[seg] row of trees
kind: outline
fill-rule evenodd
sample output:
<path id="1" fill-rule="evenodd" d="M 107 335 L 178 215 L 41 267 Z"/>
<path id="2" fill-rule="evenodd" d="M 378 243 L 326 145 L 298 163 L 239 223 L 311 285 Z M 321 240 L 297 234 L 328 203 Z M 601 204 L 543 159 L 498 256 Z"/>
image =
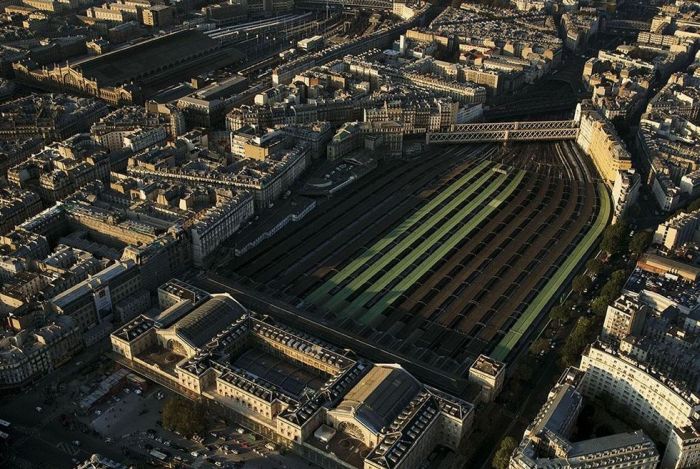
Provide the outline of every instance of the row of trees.
<path id="1" fill-rule="evenodd" d="M 608 305 L 618 297 L 628 277 L 626 261 L 628 255 L 634 259 L 644 253 L 652 242 L 653 233 L 647 232 L 639 232 L 630 237 L 630 227 L 622 221 L 607 227 L 604 232 L 600 247 L 607 255 L 607 263 L 596 258 L 590 259 L 586 264 L 586 272 L 575 277 L 572 282 L 572 296 L 564 302 L 553 307 L 550 312 L 550 320 L 565 323 L 575 318 L 577 305 L 581 300 L 583 295 L 591 291 L 594 285 L 593 278 L 605 279 L 605 283 L 590 304 L 590 309 L 594 314 L 589 317 L 578 317 L 575 325 L 566 339 L 560 351 L 561 365 L 568 366 L 577 364 L 583 349 L 594 340 L 599 332 Z M 508 469 L 510 458 L 518 443 L 515 438 L 508 436 L 501 441 L 492 461 L 492 468 L 497 469 Z M 550 347 L 550 342 L 545 338 L 540 338 L 531 343 L 530 352 L 537 355 L 547 351 Z"/>
<path id="2" fill-rule="evenodd" d="M 629 275 L 628 268 L 626 262 L 629 255 L 633 260 L 644 253 L 652 242 L 653 234 L 649 232 L 639 232 L 631 236 L 629 227 L 626 222 L 621 221 L 613 225 L 608 226 L 604 232 L 600 247 L 607 255 L 608 262 L 604 264 L 599 259 L 590 259 L 586 265 L 587 273 L 577 276 L 572 283 L 572 290 L 575 294 L 579 295 L 590 290 L 593 285 L 591 276 L 599 276 L 607 279 L 598 293 L 590 303 L 590 310 L 594 316 L 579 318 L 575 326 L 561 350 L 561 361 L 564 366 L 570 366 L 576 364 L 583 349 L 595 338 L 599 331 L 608 306 L 617 299 Z M 565 304 L 552 310 L 552 318 L 565 321 L 572 318 L 571 306 Z"/>
<path id="3" fill-rule="evenodd" d="M 508 436 L 502 439 L 498 449 L 496 452 L 492 461 L 492 467 L 495 469 L 508 469 L 510 462 L 510 458 L 513 452 L 516 448 L 518 444 L 517 440 L 510 436 Z"/>
<path id="4" fill-rule="evenodd" d="M 629 225 L 624 221 L 620 221 L 612 225 L 608 226 L 603 235 L 600 247 L 611 257 L 629 252 L 632 256 L 638 256 L 644 253 L 651 243 L 653 238 L 653 233 L 646 231 L 635 233 L 631 238 Z"/>

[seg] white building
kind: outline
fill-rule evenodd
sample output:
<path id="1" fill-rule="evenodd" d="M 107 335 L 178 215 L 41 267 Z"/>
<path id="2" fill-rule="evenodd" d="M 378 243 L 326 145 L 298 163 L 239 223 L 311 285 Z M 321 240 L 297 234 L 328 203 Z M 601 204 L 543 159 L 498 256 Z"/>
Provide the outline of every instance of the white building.
<path id="1" fill-rule="evenodd" d="M 646 305 L 640 303 L 638 298 L 627 295 L 621 295 L 614 303 L 608 306 L 603 326 L 603 337 L 614 337 L 621 340 L 630 335 L 636 335 L 641 332 L 643 325 L 647 309 Z"/>
<path id="2" fill-rule="evenodd" d="M 509 469 L 579 468 L 616 469 L 620 468 L 633 469 L 656 469 L 659 461 L 659 455 L 651 438 L 642 431 L 622 433 L 579 441 L 570 441 L 570 435 L 575 427 L 583 406 L 584 398 L 579 389 L 582 375 L 578 369 L 568 368 L 548 395 L 547 400 L 526 430 L 518 448 L 514 451 L 509 464 Z"/>
<path id="3" fill-rule="evenodd" d="M 210 254 L 224 241 L 236 232 L 244 222 L 253 216 L 254 210 L 254 199 L 251 192 L 242 192 L 224 200 L 215 206 L 205 210 L 198 214 L 196 220 L 190 227 L 190 232 L 192 243 L 192 256 L 195 266 L 202 266 L 206 257 Z"/>
<path id="4" fill-rule="evenodd" d="M 583 395 L 587 397 L 604 397 L 621 406 L 637 421 L 643 424 L 645 429 L 660 438 L 671 440 L 679 437 L 683 438 L 684 432 L 675 430 L 697 425 L 700 414 L 700 397 L 651 368 L 601 343 L 593 343 L 582 355 L 580 369 L 584 374 L 580 388 Z M 668 446 L 677 455 L 664 460 L 687 461 L 696 460 L 697 455 L 682 454 L 681 448 L 687 447 L 687 451 L 697 452 L 698 447 L 697 442 L 689 445 L 672 443 Z M 664 467 L 698 467 L 694 464 L 682 466 L 672 465 Z M 693 442 L 698 436 L 691 436 Z"/>
<path id="5" fill-rule="evenodd" d="M 179 282 L 163 287 L 164 310 L 155 318 L 140 316 L 111 334 L 112 347 L 122 363 L 160 382 L 166 381 L 186 395 L 196 398 L 283 446 L 296 449 L 317 462 L 327 462 L 334 467 L 362 467 L 366 469 L 417 469 L 438 444 L 456 450 L 471 429 L 474 413 L 472 404 L 423 384 L 397 364 L 374 364 L 357 357 L 351 350 L 337 348 L 305 333 L 294 330 L 267 317 L 251 313 L 227 294 L 208 295 Z M 177 358 L 168 366 L 163 366 L 161 357 Z M 353 462 L 344 460 L 343 454 L 349 454 Z"/>
<path id="6" fill-rule="evenodd" d="M 632 169 L 625 171 L 618 171 L 613 186 L 612 195 L 614 207 L 613 223 L 624 216 L 629 208 L 636 203 L 641 185 L 641 177 Z"/>
<path id="7" fill-rule="evenodd" d="M 165 142 L 167 138 L 167 133 L 164 127 L 155 127 L 148 129 L 137 129 L 129 133 L 123 137 L 123 147 L 128 148 L 135 152 L 142 150 L 151 146 Z"/>
<path id="8" fill-rule="evenodd" d="M 693 241 L 696 237 L 698 226 L 699 211 L 687 213 L 681 213 L 665 222 L 658 225 L 653 238 L 654 244 L 662 245 L 671 250 L 675 249 L 690 241 Z"/>
<path id="9" fill-rule="evenodd" d="M 679 185 L 681 193 L 692 199 L 696 198 L 700 193 L 700 170 L 697 170 L 682 176 Z"/>

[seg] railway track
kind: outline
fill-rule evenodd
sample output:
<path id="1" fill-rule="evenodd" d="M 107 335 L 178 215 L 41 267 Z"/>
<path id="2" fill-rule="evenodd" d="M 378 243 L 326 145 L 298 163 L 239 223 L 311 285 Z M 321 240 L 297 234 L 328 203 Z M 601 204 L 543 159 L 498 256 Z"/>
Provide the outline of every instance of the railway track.
<path id="1" fill-rule="evenodd" d="M 589 236 L 593 226 L 599 224 L 600 197 L 589 166 L 570 142 L 534 145 L 455 147 L 434 150 L 430 157 L 371 175 L 324 203 L 301 224 L 293 225 L 237 261 L 234 268 L 241 274 L 291 296 L 304 299 L 299 305 L 315 305 L 307 310 L 328 324 L 428 363 L 439 363 L 440 370 L 461 371 L 480 353 L 488 353 L 499 347 L 498 354 L 506 354 L 526 330 L 512 334 L 511 327 L 532 324 L 561 283 L 564 270 L 572 268 L 569 258 Z"/>
<path id="2" fill-rule="evenodd" d="M 387 197 L 393 194 L 408 194 L 412 193 L 438 175 L 456 162 L 468 150 L 456 148 L 452 151 L 447 150 L 441 159 L 442 163 L 428 157 L 415 164 L 405 164 L 383 174 L 369 175 L 348 188 L 340 197 L 344 197 L 336 205 L 335 200 L 324 203 L 307 217 L 304 224 L 291 226 L 289 230 L 284 230 L 279 234 L 286 238 L 279 243 L 280 236 L 274 238 L 276 242 L 271 248 L 269 241 L 234 262 L 231 267 L 241 275 L 265 283 L 275 278 L 289 266 L 302 257 L 309 246 L 318 246 L 313 243 L 324 237 L 331 238 L 346 228 L 349 220 L 363 219 L 367 220 L 377 194 Z"/>

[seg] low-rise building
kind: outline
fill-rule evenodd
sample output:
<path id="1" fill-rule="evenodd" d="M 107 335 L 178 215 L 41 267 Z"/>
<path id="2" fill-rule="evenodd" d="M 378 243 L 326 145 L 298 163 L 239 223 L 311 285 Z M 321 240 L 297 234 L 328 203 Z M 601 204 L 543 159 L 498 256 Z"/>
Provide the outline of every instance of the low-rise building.
<path id="1" fill-rule="evenodd" d="M 23 330 L 14 335 L 0 340 L 0 388 L 17 388 L 28 384 L 59 367 L 72 357 L 83 346 L 81 330 L 72 318 L 58 316 L 45 321 L 44 325 L 36 328 Z"/>
<path id="2" fill-rule="evenodd" d="M 580 369 L 584 374 L 581 384 L 581 391 L 584 395 L 592 397 L 602 396 L 621 406 L 653 435 L 665 440 L 672 436 L 674 428 L 684 428 L 694 424 L 700 411 L 700 397 L 680 384 L 669 379 L 659 370 L 655 370 L 647 365 L 621 353 L 599 341 L 588 347 L 581 359 Z"/>
<path id="3" fill-rule="evenodd" d="M 501 390 L 505 381 L 506 368 L 504 363 L 500 362 L 482 354 L 476 360 L 469 369 L 469 381 L 478 384 L 481 388 L 481 399 L 485 402 L 492 402 L 497 397 Z"/>
<path id="4" fill-rule="evenodd" d="M 621 341 L 630 335 L 636 335 L 641 332 L 647 312 L 647 307 L 639 302 L 638 299 L 630 296 L 621 295 L 615 302 L 608 306 L 603 326 L 602 335 L 607 338 L 614 338 Z"/>
<path id="5" fill-rule="evenodd" d="M 571 437 L 584 403 L 584 394 L 580 391 L 582 372 L 571 368 L 566 370 L 558 382 L 550 392 L 545 403 L 533 421 L 527 428 L 521 441 L 511 457 L 509 469 L 567 468 L 579 468 L 594 467 L 604 469 L 614 469 L 620 467 L 639 469 L 656 469 L 660 460 L 658 452 L 652 439 L 642 431 L 622 433 L 579 441 L 571 441 Z"/>
<path id="6" fill-rule="evenodd" d="M 628 210 L 636 203 L 642 183 L 641 178 L 633 169 L 623 171 L 619 171 L 613 184 L 612 197 L 614 206 L 613 219 L 613 224 L 626 215 Z"/>
<path id="7" fill-rule="evenodd" d="M 114 307 L 124 300 L 128 300 L 142 289 L 141 277 L 137 267 L 132 261 L 115 263 L 84 281 L 60 293 L 50 300 L 51 308 L 58 314 L 72 317 L 83 334 L 85 343 L 89 345 L 109 334 L 114 329 Z"/>
<path id="8" fill-rule="evenodd" d="M 577 142 L 584 152 L 590 156 L 602 178 L 610 184 L 614 182 L 620 171 L 626 171 L 632 168 L 631 156 L 626 148 L 624 143 L 617 133 L 612 124 L 595 110 L 586 105 L 578 104 L 575 119 L 581 124 Z"/>
<path id="9" fill-rule="evenodd" d="M 341 466 L 372 468 L 414 468 L 439 444 L 456 449 L 470 430 L 474 409 L 471 404 L 423 384 L 397 364 L 374 364 L 357 357 L 349 349 L 341 350 L 318 339 L 285 326 L 268 317 L 249 312 L 228 294 L 194 295 L 181 283 L 170 289 L 165 308 L 156 318 L 140 316 L 111 334 L 113 351 L 121 357 L 120 362 L 142 374 L 180 390 L 181 394 L 197 399 L 242 422 L 271 439 L 303 455 L 326 458 Z M 328 449 L 349 442 L 357 449 L 344 452 Z"/>

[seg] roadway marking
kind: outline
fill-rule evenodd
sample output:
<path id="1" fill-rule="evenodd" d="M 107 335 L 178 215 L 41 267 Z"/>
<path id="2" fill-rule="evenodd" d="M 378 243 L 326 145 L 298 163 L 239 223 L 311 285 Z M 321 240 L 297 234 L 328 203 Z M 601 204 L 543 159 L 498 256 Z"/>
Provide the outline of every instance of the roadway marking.
<path id="1" fill-rule="evenodd" d="M 72 457 L 76 456 L 80 451 L 80 449 L 71 443 L 67 442 L 60 442 L 55 445 L 58 449 Z"/>

